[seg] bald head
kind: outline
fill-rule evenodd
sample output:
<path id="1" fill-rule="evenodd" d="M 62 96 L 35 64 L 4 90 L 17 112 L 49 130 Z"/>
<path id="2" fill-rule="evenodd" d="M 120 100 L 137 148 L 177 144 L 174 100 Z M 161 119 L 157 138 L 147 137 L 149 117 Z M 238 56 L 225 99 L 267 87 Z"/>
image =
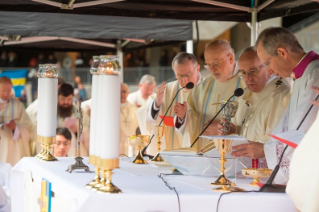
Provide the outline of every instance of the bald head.
<path id="1" fill-rule="evenodd" d="M 247 47 L 241 54 L 238 61 L 238 73 L 244 80 L 249 90 L 255 93 L 259 92 L 263 89 L 266 84 L 268 77 L 267 73 L 266 68 L 262 67 L 262 64 L 260 60 L 254 47 Z"/>
<path id="2" fill-rule="evenodd" d="M 129 88 L 127 84 L 125 83 L 121 83 L 121 104 L 124 104 L 126 101 L 127 97 L 129 93 Z"/>
<path id="3" fill-rule="evenodd" d="M 12 85 L 13 87 L 11 80 L 7 77 L 0 77 L 0 97 L 1 101 L 8 101 L 11 95 L 12 91 Z"/>
<path id="4" fill-rule="evenodd" d="M 228 80 L 233 75 L 235 66 L 234 51 L 227 40 L 216 40 L 206 45 L 205 49 L 204 54 L 206 65 L 206 66 L 209 70 L 211 74 L 216 80 L 220 82 L 224 82 Z"/>
<path id="5" fill-rule="evenodd" d="M 3 76 L 4 77 L 0 77 L 0 84 L 6 84 L 7 83 L 12 85 L 11 79 L 7 77 Z"/>

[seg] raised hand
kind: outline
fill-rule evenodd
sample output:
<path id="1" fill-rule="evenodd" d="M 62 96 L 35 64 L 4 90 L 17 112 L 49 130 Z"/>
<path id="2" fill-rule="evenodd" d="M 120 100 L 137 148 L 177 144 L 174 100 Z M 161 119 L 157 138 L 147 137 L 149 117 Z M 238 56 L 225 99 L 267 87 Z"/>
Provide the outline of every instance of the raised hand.
<path id="1" fill-rule="evenodd" d="M 166 83 L 164 82 L 159 86 L 157 87 L 156 92 L 155 106 L 158 108 L 162 105 L 163 101 L 164 93 L 166 87 Z"/>

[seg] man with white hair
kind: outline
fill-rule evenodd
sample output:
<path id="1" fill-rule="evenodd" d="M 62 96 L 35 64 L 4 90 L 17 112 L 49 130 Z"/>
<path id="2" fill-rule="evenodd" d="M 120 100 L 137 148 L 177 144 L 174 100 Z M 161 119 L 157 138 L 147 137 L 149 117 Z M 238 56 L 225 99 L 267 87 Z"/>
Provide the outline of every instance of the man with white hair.
<path id="1" fill-rule="evenodd" d="M 164 115 L 172 101 L 174 97 L 179 89 L 185 87 L 187 83 L 191 82 L 195 85 L 199 84 L 203 79 L 199 71 L 200 67 L 195 56 L 191 54 L 184 52 L 179 52 L 174 58 L 172 62 L 172 68 L 174 72 L 175 76 L 177 80 L 166 84 L 164 81 L 156 90 L 156 94 L 150 96 L 149 100 L 149 104 L 137 110 L 137 112 L 141 130 L 143 134 L 152 134 L 152 125 L 160 123 L 161 119 L 158 115 Z M 162 144 L 162 149 L 168 149 L 177 148 L 185 146 L 183 143 L 184 140 L 183 136 L 176 132 L 175 128 L 173 126 L 167 127 L 165 129 L 164 135 L 161 141 L 163 145 Z M 186 101 L 189 94 L 191 90 L 184 88 L 178 94 L 174 102 L 182 102 Z M 153 154 L 157 152 L 156 146 L 154 140 L 147 151 L 148 153 Z M 173 106 L 171 107 L 166 116 L 174 116 Z M 187 142 L 186 146 L 189 144 Z"/>
<path id="2" fill-rule="evenodd" d="M 175 103 L 174 109 L 175 115 L 180 119 L 181 124 L 175 126 L 182 135 L 187 138 L 188 137 L 192 139 L 188 143 L 189 147 L 203 129 L 217 113 L 220 107 L 221 101 L 229 99 L 237 88 L 242 88 L 246 87 L 243 80 L 236 75 L 238 71 L 233 49 L 231 47 L 229 42 L 224 40 L 216 40 L 206 45 L 204 54 L 206 63 L 205 68 L 209 69 L 212 76 L 206 79 L 192 90 L 187 99 L 183 104 L 179 103 Z M 211 135 L 216 135 L 218 130 L 217 125 L 222 117 L 221 112 L 217 117 L 217 119 L 206 129 L 206 134 Z M 205 145 L 210 141 L 207 139 L 201 138 L 194 147 L 200 150 Z M 230 101 L 236 101 L 235 97 Z"/>
<path id="3" fill-rule="evenodd" d="M 146 103 L 150 95 L 152 95 L 156 86 L 156 82 L 154 77 L 150 75 L 144 75 L 141 79 L 138 86 L 139 86 L 139 90 L 135 92 L 129 94 L 127 98 L 127 101 L 132 104 L 138 107 L 144 106 Z"/>

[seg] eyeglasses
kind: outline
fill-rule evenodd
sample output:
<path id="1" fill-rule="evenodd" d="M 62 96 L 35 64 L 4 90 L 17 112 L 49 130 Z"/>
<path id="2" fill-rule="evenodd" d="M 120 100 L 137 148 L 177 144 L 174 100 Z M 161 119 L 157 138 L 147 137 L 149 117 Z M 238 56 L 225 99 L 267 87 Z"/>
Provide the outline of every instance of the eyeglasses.
<path id="1" fill-rule="evenodd" d="M 188 79 L 192 77 L 194 74 L 196 70 L 197 66 L 196 66 L 194 70 L 193 71 L 193 72 L 183 75 L 177 74 L 175 74 L 176 79 L 180 80 L 184 78 L 184 77 Z"/>
<path id="2" fill-rule="evenodd" d="M 261 68 L 257 70 L 253 69 L 249 70 L 248 72 L 239 70 L 238 75 L 240 78 L 244 78 L 247 77 L 248 74 L 250 77 L 254 77 L 258 75 L 261 69 L 265 67 L 262 66 Z"/>
<path id="3" fill-rule="evenodd" d="M 66 141 L 64 142 L 56 142 L 55 145 L 60 146 L 60 145 L 65 146 L 69 146 L 71 142 L 70 141 Z"/>
<path id="4" fill-rule="evenodd" d="M 228 55 L 223 58 L 220 62 L 216 62 L 211 65 L 211 64 L 204 63 L 206 64 L 204 64 L 204 68 L 208 69 L 209 70 L 213 68 L 219 68 L 221 65 L 230 54 L 230 52 Z"/>
<path id="5" fill-rule="evenodd" d="M 270 67 L 269 66 L 270 59 L 276 54 L 277 50 L 271 55 L 271 57 L 261 66 L 266 68 Z"/>

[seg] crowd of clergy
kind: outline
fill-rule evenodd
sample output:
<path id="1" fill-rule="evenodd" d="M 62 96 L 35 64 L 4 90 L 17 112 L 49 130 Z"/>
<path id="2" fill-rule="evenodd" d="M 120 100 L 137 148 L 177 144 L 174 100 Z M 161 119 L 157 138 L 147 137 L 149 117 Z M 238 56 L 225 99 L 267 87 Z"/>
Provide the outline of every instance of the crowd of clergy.
<path id="1" fill-rule="evenodd" d="M 150 75 L 145 75 L 140 79 L 138 92 L 129 93 L 129 87 L 125 83 L 121 84 L 120 147 L 119 156 L 133 156 L 134 148 L 129 146 L 127 142 L 127 136 L 138 134 L 150 135 L 154 134 L 153 124 L 158 124 L 161 120 L 160 116 L 167 112 L 167 116 L 173 117 L 175 127 L 166 127 L 162 142 L 162 149 L 174 149 L 182 147 L 190 147 L 192 143 L 217 113 L 220 108 L 221 101 L 230 98 L 238 87 L 244 89 L 244 94 L 240 97 L 235 97 L 230 100 L 238 102 L 238 110 L 230 125 L 230 133 L 245 136 L 250 143 L 234 146 L 227 157 L 239 157 L 246 165 L 251 167 L 252 160 L 257 161 L 259 167 L 272 169 L 276 166 L 285 147 L 284 144 L 272 138 L 270 134 L 274 135 L 295 129 L 307 134 L 296 150 L 288 146 L 284 155 L 274 182 L 278 184 L 288 184 L 286 190 L 299 211 L 319 211 L 319 203 L 313 198 L 319 196 L 319 169 L 316 163 L 319 157 L 316 152 L 319 148 L 319 143 L 315 138 L 315 133 L 319 126 L 316 120 L 319 107 L 319 103 L 315 100 L 319 92 L 319 55 L 312 51 L 306 53 L 294 35 L 289 31 L 280 27 L 266 29 L 260 33 L 254 46 L 248 47 L 244 50 L 236 62 L 233 50 L 229 42 L 224 40 L 216 40 L 206 45 L 204 54 L 205 66 L 210 72 L 211 76 L 205 79 L 201 76 L 199 63 L 193 54 L 181 52 L 176 55 L 172 62 L 172 68 L 175 74 L 176 80 L 166 84 L 165 82 L 156 87 L 156 79 Z M 22 157 L 33 156 L 40 152 L 40 145 L 36 142 L 37 116 L 37 99 L 25 110 L 21 102 L 10 96 L 12 84 L 9 78 L 0 77 L 0 122 L 3 123 L 0 128 L 0 162 L 10 163 L 13 167 Z M 66 117 L 76 117 L 76 107 L 73 103 L 74 88 L 59 78 L 57 114 L 57 138 L 51 152 L 57 157 L 76 156 L 76 139 L 77 129 L 76 125 L 63 128 Z M 91 99 L 82 103 L 83 119 L 83 133 L 81 137 L 81 157 L 87 157 L 89 153 Z M 208 127 L 203 135 L 224 135 L 223 117 L 221 112 L 217 117 Z M 204 145 L 213 141 L 201 137 L 194 146 L 199 152 Z M 146 150 L 148 155 L 155 155 L 158 148 L 154 141 Z M 188 89 L 184 86 L 191 81 L 196 86 L 192 89 Z M 177 93 L 172 108 L 168 107 Z M 305 119 L 306 112 L 314 105 Z M 182 90 L 177 94 L 178 89 Z"/>

